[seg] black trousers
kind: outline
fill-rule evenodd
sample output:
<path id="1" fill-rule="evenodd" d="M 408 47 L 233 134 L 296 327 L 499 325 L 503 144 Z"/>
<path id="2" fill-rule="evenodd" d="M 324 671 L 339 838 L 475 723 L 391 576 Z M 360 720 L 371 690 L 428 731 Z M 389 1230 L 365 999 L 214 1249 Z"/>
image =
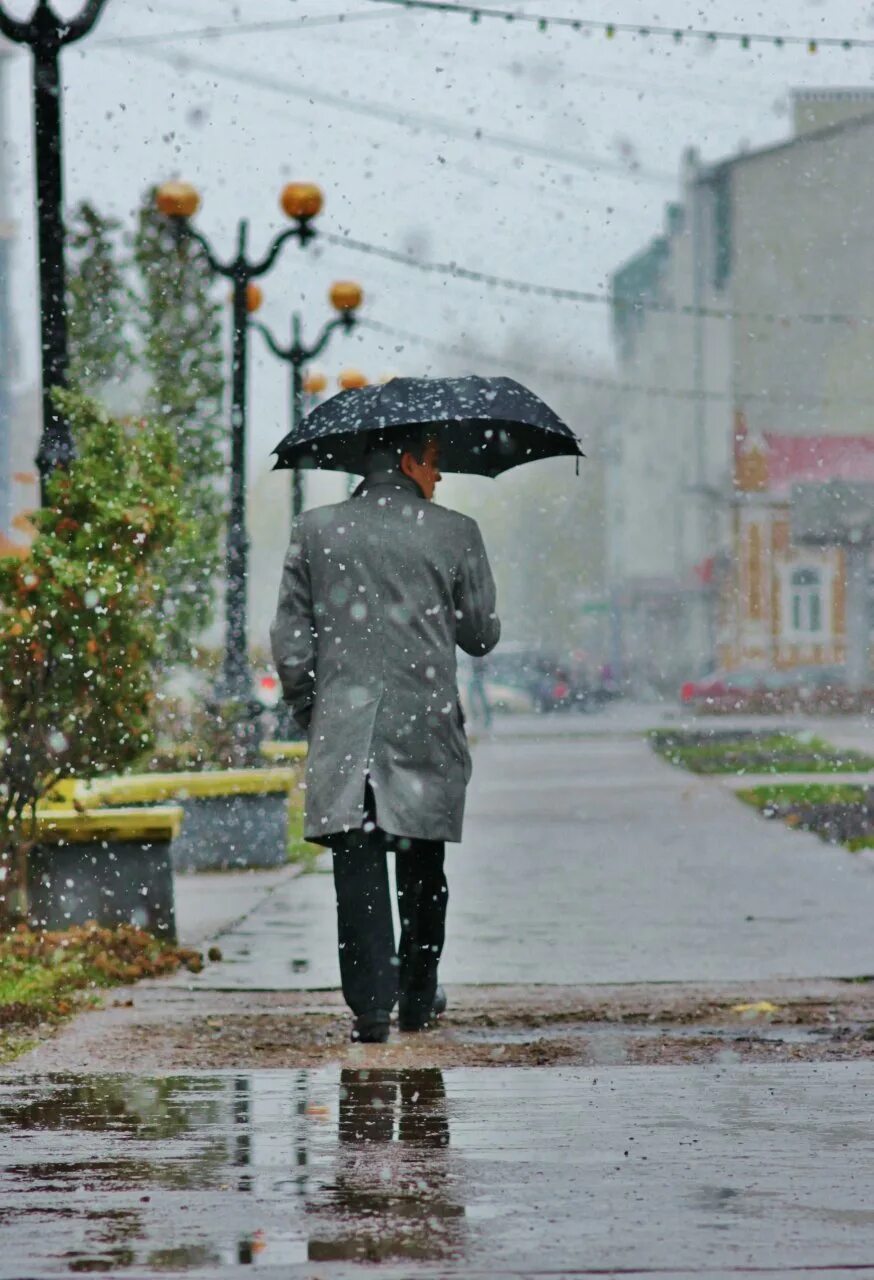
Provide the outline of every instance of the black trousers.
<path id="1" fill-rule="evenodd" d="M 333 840 L 333 866 L 337 903 L 339 956 L 343 996 L 355 1016 L 391 1010 L 397 1000 L 401 1014 L 415 1018 L 429 1014 L 436 993 L 438 965 L 444 944 L 448 888 L 444 872 L 444 846 L 442 842 L 394 837 L 373 826 L 370 820 L 366 829 L 352 831 Z M 396 952 L 390 900 L 386 853 L 395 850 L 398 906 L 402 935 Z"/>

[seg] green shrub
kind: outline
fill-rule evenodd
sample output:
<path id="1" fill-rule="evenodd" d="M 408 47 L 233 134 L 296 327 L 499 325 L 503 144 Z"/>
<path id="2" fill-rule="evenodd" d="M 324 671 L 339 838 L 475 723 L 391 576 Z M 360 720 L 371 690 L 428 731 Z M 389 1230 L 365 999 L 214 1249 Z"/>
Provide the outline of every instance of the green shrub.
<path id="1" fill-rule="evenodd" d="M 69 470 L 56 472 L 49 482 L 48 504 L 34 516 L 38 533 L 25 559 L 0 557 L 0 918 L 9 915 L 13 898 L 19 898 L 35 806 L 45 792 L 63 778 L 118 770 L 136 760 L 151 744 L 153 662 L 159 640 L 157 621 L 162 583 L 154 568 L 185 527 L 178 510 L 179 473 L 174 442 L 167 429 L 144 422 L 124 423 L 114 420 L 91 399 L 65 391 L 55 400 L 71 424 L 78 453 Z"/>

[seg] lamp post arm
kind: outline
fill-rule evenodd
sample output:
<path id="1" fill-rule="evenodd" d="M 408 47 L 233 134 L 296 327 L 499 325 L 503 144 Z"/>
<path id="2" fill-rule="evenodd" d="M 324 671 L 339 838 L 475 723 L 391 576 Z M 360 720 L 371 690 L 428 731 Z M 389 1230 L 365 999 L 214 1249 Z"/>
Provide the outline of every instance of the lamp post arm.
<path id="1" fill-rule="evenodd" d="M 298 225 L 286 229 L 277 235 L 263 259 L 259 262 L 251 264 L 249 270 L 250 279 L 268 272 L 276 260 L 282 248 L 289 239 L 298 238 L 304 244 L 304 235 L 302 226 Z M 315 233 L 309 232 L 310 236 Z"/>
<path id="2" fill-rule="evenodd" d="M 291 363 L 295 362 L 298 354 L 293 346 L 283 347 L 279 344 L 267 326 L 260 322 L 252 322 L 252 327 L 258 330 L 264 338 L 270 349 L 276 356 L 284 361 Z"/>
<path id="3" fill-rule="evenodd" d="M 88 0 L 81 12 L 74 18 L 70 20 L 62 30 L 60 42 L 64 45 L 76 42 L 88 34 L 96 23 L 107 0 Z"/>
<path id="4" fill-rule="evenodd" d="M 25 22 L 11 16 L 4 9 L 0 8 L 0 34 L 12 41 L 18 43 L 32 43 L 31 37 L 35 37 L 32 22 Z"/>
<path id="5" fill-rule="evenodd" d="M 346 312 L 326 324 L 323 328 L 316 342 L 305 354 L 305 359 L 314 359 L 322 352 L 329 341 L 331 336 L 339 327 L 348 331 L 354 326 L 355 320 L 354 313 Z"/>
<path id="6" fill-rule="evenodd" d="M 194 240 L 199 247 L 211 269 L 218 274 L 230 278 L 235 274 L 233 267 L 221 263 L 215 256 L 209 243 L 203 234 L 193 227 L 188 219 L 176 219 L 179 232 L 183 236 Z"/>

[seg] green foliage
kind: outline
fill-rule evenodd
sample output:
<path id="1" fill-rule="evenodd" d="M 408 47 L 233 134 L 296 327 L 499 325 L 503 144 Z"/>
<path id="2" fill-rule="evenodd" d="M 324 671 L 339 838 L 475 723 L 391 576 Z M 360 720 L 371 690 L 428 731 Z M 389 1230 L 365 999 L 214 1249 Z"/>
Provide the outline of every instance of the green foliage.
<path id="1" fill-rule="evenodd" d="M 225 468 L 224 450 L 227 432 L 222 413 L 224 391 L 220 307 L 211 296 L 212 272 L 192 241 L 178 239 L 168 220 L 157 213 L 151 190 L 140 209 L 132 253 L 138 276 L 139 307 L 137 321 L 142 340 L 142 362 L 149 381 L 147 412 L 174 434 L 182 470 L 181 500 L 189 525 L 187 536 L 178 542 L 167 559 L 162 607 L 167 631 L 168 658 L 189 656 L 194 636 L 208 624 L 213 614 L 215 583 L 220 566 L 220 537 L 224 521 L 224 494 L 220 484 Z"/>
<path id="2" fill-rule="evenodd" d="M 91 394 L 105 393 L 114 386 L 119 387 L 129 376 L 135 359 L 130 329 L 131 319 L 131 298 L 118 257 L 117 237 L 120 225 L 116 220 L 104 219 L 89 203 L 81 203 L 73 213 L 67 233 L 69 275 L 68 298 L 68 327 L 71 384 Z"/>
<path id="3" fill-rule="evenodd" d="M 745 803 L 762 810 L 791 805 L 825 805 L 861 803 L 865 800 L 866 788 L 858 785 L 819 783 L 785 784 L 781 783 L 750 788 L 735 793 Z"/>
<path id="4" fill-rule="evenodd" d="M 175 539 L 187 532 L 180 513 L 178 452 L 167 427 L 115 421 L 91 399 L 66 391 L 55 398 L 73 428 L 78 454 L 68 472 L 58 471 L 50 481 L 48 505 L 35 515 L 38 533 L 26 558 L 0 558 L 0 726 L 4 735 L 0 757 L 0 856 L 10 865 L 27 843 L 25 816 L 34 813 L 37 800 L 59 779 L 74 775 L 84 778 L 131 763 L 149 747 L 151 739 L 152 671 L 159 635 L 156 607 L 162 585 L 158 571 Z M 12 878 L 20 881 L 21 865 Z"/>
<path id="5" fill-rule="evenodd" d="M 59 932 L 16 930 L 0 938 L 0 1063 L 29 1047 L 22 1035 L 26 1030 L 70 1015 L 98 989 L 176 972 L 182 964 L 195 973 L 203 966 L 199 952 L 172 945 L 128 924 L 112 929 L 90 925 Z"/>
<path id="6" fill-rule="evenodd" d="M 777 733 L 760 734 L 749 731 L 727 731 L 715 733 L 673 730 L 655 730 L 650 733 L 650 741 L 655 751 L 671 763 L 700 774 L 834 773 L 863 771 L 874 768 L 874 757 L 850 750 L 838 750 L 826 741 L 812 736 Z"/>
<path id="7" fill-rule="evenodd" d="M 180 498 L 187 528 L 167 552 L 161 574 L 163 586 L 157 605 L 163 625 L 159 657 L 164 663 L 188 658 L 198 633 L 212 621 L 220 563 L 220 543 L 224 520 L 225 425 L 223 421 L 224 394 L 221 307 L 212 297 L 212 274 L 193 242 L 178 240 L 171 226 L 154 209 L 154 191 L 145 193 L 135 231 L 123 252 L 118 245 L 118 224 L 104 218 L 88 204 L 78 207 L 72 225 L 68 297 L 73 382 L 115 408 L 123 404 L 126 412 L 141 411 L 167 429 L 175 439 L 181 469 Z"/>
<path id="8" fill-rule="evenodd" d="M 874 847 L 874 788 L 866 786 L 821 783 L 777 784 L 748 789 L 737 794 L 742 801 L 755 807 L 764 817 L 780 819 L 790 827 L 815 833 L 830 844 L 840 844 L 852 852 Z"/>
<path id="9" fill-rule="evenodd" d="M 304 837 L 304 807 L 300 791 L 291 790 L 288 817 L 288 841 L 287 850 L 289 863 L 299 866 L 304 873 L 314 873 L 317 869 L 317 863 L 324 850 L 321 846 L 308 842 Z"/>

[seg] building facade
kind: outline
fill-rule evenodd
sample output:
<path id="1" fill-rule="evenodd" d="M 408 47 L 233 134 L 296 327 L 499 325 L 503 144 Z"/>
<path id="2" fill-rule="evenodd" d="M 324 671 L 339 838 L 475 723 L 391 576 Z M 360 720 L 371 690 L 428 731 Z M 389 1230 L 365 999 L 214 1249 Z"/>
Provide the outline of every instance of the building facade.
<path id="1" fill-rule="evenodd" d="M 735 432 L 734 491 L 732 502 L 730 550 L 720 587 L 717 655 L 721 668 L 765 668 L 788 670 L 802 666 L 843 666 L 847 660 L 847 552 L 841 545 L 812 546 L 793 535 L 793 511 L 799 491 L 836 482 L 874 485 L 874 436 L 791 436 L 771 433 L 753 437 L 741 415 Z"/>
<path id="2" fill-rule="evenodd" d="M 732 649 L 725 637 L 735 622 L 726 617 L 728 582 L 741 592 L 748 585 L 737 569 L 738 527 L 763 498 L 734 503 L 739 422 L 746 442 L 780 438 L 853 439 L 874 435 L 874 365 L 869 356 L 874 317 L 874 239 L 867 230 L 874 187 L 874 91 L 798 92 L 794 97 L 794 135 L 784 143 L 705 166 L 693 151 L 684 158 L 681 201 L 668 207 L 662 233 L 612 277 L 614 333 L 621 388 L 620 408 L 608 447 L 608 565 L 619 660 L 631 681 L 669 688 L 737 651 L 783 661 L 765 639 L 757 650 L 751 637 L 762 618 L 746 617 L 750 635 Z"/>

